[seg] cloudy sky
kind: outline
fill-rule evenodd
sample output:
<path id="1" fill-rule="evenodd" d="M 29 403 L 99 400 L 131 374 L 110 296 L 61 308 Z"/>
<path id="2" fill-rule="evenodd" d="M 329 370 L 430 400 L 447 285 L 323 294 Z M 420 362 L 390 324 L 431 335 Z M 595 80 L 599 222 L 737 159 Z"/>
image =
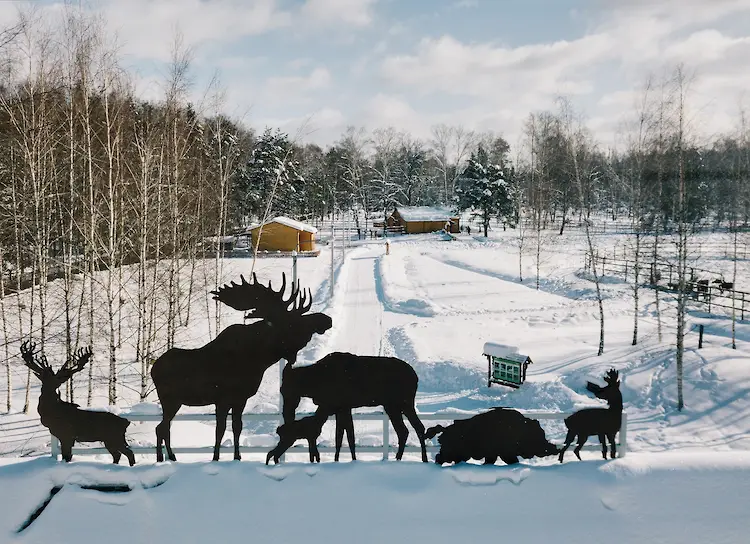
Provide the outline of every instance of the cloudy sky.
<path id="1" fill-rule="evenodd" d="M 432 124 L 445 123 L 502 133 L 513 145 L 529 112 L 553 107 L 556 95 L 570 96 L 602 143 L 610 146 L 622 116 L 631 111 L 648 72 L 662 73 L 682 61 L 695 78 L 690 93 L 694 132 L 707 136 L 735 128 L 741 100 L 750 104 L 750 0 L 99 0 L 88 4 L 88 9 L 102 12 L 120 41 L 125 64 L 138 73 L 138 91 L 145 96 L 158 96 L 176 28 L 194 50 L 192 94 L 198 98 L 215 72 L 226 89 L 226 111 L 256 127 L 278 126 L 294 135 L 305 122 L 303 139 L 326 145 L 335 141 L 348 124 L 373 128 L 385 125 L 407 130 L 420 137 L 428 137 Z M 55 9 L 55 2 L 43 0 L 44 9 Z M 11 2 L 2 2 L 4 18 Z"/>

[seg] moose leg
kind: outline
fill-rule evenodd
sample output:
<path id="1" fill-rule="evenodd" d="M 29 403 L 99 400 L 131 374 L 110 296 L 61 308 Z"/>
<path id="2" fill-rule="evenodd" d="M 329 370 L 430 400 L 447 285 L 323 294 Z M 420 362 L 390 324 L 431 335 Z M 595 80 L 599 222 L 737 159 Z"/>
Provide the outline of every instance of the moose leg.
<path id="1" fill-rule="evenodd" d="M 112 456 L 114 465 L 119 463 L 121 456 L 120 449 L 110 442 L 105 442 L 105 446 L 106 448 Z"/>
<path id="2" fill-rule="evenodd" d="M 226 430 L 226 426 L 229 410 L 229 406 L 225 405 L 216 404 L 216 418 L 215 443 L 213 461 L 218 461 L 219 457 L 221 442 Z"/>
<path id="3" fill-rule="evenodd" d="M 401 412 L 393 409 L 394 408 L 384 408 L 391 421 L 398 438 L 398 449 L 396 455 L 396 460 L 401 460 L 403 455 L 406 444 L 406 440 L 409 433 L 408 429 L 403 421 Z"/>
<path id="4" fill-rule="evenodd" d="M 568 430 L 566 437 L 565 442 L 563 446 L 560 450 L 559 457 L 559 462 L 563 462 L 565 452 L 575 439 L 575 432 L 572 430 Z"/>
<path id="5" fill-rule="evenodd" d="M 486 456 L 484 460 L 484 464 L 489 465 L 494 465 L 497 460 L 497 456 L 495 455 L 488 455 L 490 456 Z"/>
<path id="6" fill-rule="evenodd" d="M 350 410 L 346 415 L 347 419 L 346 434 L 352 460 L 356 460 L 355 447 L 355 439 L 353 421 Z"/>
<path id="7" fill-rule="evenodd" d="M 602 449 L 603 458 L 606 460 L 607 456 L 607 452 L 606 439 L 604 432 L 598 435 L 598 436 Z"/>
<path id="8" fill-rule="evenodd" d="M 123 439 L 123 444 L 119 447 L 119 451 L 123 453 L 128 460 L 130 466 L 135 466 L 135 459 L 134 455 L 132 451 Z"/>
<path id="9" fill-rule="evenodd" d="M 162 442 L 165 445 L 168 458 L 172 461 L 177 461 L 171 448 L 171 440 L 170 431 L 171 421 L 177 413 L 181 405 L 174 403 L 162 401 L 162 408 L 163 414 L 162 421 L 157 425 L 156 430 L 157 444 L 156 448 L 157 462 L 162 462 L 164 459 L 162 451 Z"/>
<path id="10" fill-rule="evenodd" d="M 61 456 L 65 462 L 70 462 L 72 459 L 72 449 L 74 442 L 73 440 L 67 440 L 69 439 L 62 440 L 61 438 L 60 442 L 61 452 Z"/>
<path id="11" fill-rule="evenodd" d="M 353 422 L 351 410 L 345 410 L 336 414 L 336 453 L 335 460 L 338 461 L 339 453 L 343 440 L 343 434 L 345 430 L 352 460 L 356 460 L 355 447 L 355 440 Z"/>
<path id="12" fill-rule="evenodd" d="M 616 446 L 615 439 L 616 433 L 612 433 L 614 434 L 608 434 L 607 437 L 610 443 L 611 450 L 610 455 L 611 453 L 610 458 L 613 459 L 616 457 Z"/>
<path id="13" fill-rule="evenodd" d="M 240 444 L 240 437 L 243 425 L 242 416 L 247 401 L 242 402 L 237 404 L 232 407 L 232 427 L 234 442 L 234 460 L 241 460 L 240 450 L 239 452 Z"/>
<path id="14" fill-rule="evenodd" d="M 412 405 L 404 408 L 404 414 L 407 418 L 417 434 L 420 443 L 422 456 L 422 462 L 428 462 L 425 440 L 426 439 L 425 432 L 425 428 Z"/>
<path id="15" fill-rule="evenodd" d="M 574 449 L 574 453 L 579 460 L 581 460 L 580 453 L 581 450 L 588 438 L 588 436 L 583 434 L 579 434 L 578 437 L 578 442 L 576 448 Z"/>
<path id="16" fill-rule="evenodd" d="M 334 461 L 338 462 L 343 441 L 344 429 L 345 421 L 343 412 L 335 413 L 335 454 Z M 351 442 L 350 445 L 351 448 Z"/>

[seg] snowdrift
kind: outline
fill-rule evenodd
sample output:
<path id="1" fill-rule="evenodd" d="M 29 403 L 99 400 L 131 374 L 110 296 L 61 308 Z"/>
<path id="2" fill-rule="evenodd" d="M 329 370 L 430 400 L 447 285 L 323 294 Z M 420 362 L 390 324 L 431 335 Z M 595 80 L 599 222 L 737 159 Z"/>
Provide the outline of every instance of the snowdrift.
<path id="1" fill-rule="evenodd" d="M 453 543 L 485 541 L 489 538 L 528 543 L 571 542 L 595 538 L 609 542 L 712 543 L 746 541 L 748 524 L 746 509 L 750 496 L 750 452 L 721 452 L 708 454 L 634 454 L 620 460 L 575 462 L 542 466 L 520 464 L 514 467 L 468 465 L 446 468 L 411 462 L 321 464 L 317 466 L 293 463 L 270 467 L 249 462 L 143 465 L 130 469 L 84 462 L 61 465 L 42 459 L 0 466 L 0 540 L 4 542 L 59 542 L 127 544 L 159 542 L 201 543 L 241 539 L 256 542 L 356 542 L 360 543 L 407 542 Z M 48 497 L 53 486 L 63 486 L 37 518 L 23 532 L 15 533 Z M 132 491 L 106 492 L 84 488 L 97 484 L 119 485 Z"/>

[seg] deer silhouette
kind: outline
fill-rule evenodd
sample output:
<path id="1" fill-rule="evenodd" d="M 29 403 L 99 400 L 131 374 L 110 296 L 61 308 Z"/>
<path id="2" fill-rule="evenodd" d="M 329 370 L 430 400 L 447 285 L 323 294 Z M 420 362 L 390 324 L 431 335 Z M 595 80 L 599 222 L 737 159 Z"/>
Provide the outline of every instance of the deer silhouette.
<path id="1" fill-rule="evenodd" d="M 622 395 L 619 388 L 618 372 L 614 369 L 610 369 L 603 378 L 608 386 L 602 387 L 591 382 L 587 382 L 587 390 L 593 393 L 596 397 L 608 401 L 609 408 L 588 408 L 580 410 L 563 420 L 568 430 L 564 445 L 561 449 L 559 455 L 559 462 L 563 461 L 565 452 L 577 435 L 578 441 L 574 452 L 580 461 L 580 451 L 589 436 L 598 436 L 601 444 L 603 457 L 607 458 L 606 440 L 609 440 L 611 448 L 611 458 L 615 458 L 616 452 L 615 437 L 621 426 L 623 406 Z"/>
<path id="2" fill-rule="evenodd" d="M 22 344 L 20 349 L 24 363 L 42 382 L 42 389 L 38 404 L 38 411 L 42 424 L 60 441 L 62 457 L 68 463 L 72 458 L 72 448 L 75 442 L 102 442 L 113 457 L 113 463 L 118 464 L 122 454 L 126 456 L 131 467 L 135 464 L 134 454 L 128 446 L 125 437 L 126 428 L 130 425 L 130 421 L 109 412 L 80 409 L 78 404 L 62 401 L 57 389 L 75 374 L 83 369 L 92 355 L 91 348 L 81 348 L 55 373 L 44 355 L 36 352 L 36 345 L 27 341 Z"/>
<path id="3" fill-rule="evenodd" d="M 286 359 L 290 365 L 295 363 L 298 352 L 306 346 L 315 334 L 322 334 L 332 327 L 331 317 L 321 313 L 306 314 L 312 306 L 312 297 L 309 291 L 300 293 L 299 282 L 292 284 L 290 298 L 284 299 L 286 276 L 282 273 L 282 285 L 279 291 L 273 291 L 270 280 L 267 287 L 259 283 L 255 273 L 248 283 L 242 275 L 240 284 L 233 282 L 212 292 L 214 298 L 234 309 L 249 312 L 246 317 L 262 319 L 250 324 L 234 324 L 224 329 L 214 340 L 197 349 L 170 348 L 153 363 L 151 374 L 163 410 L 163 419 L 156 428 L 156 444 L 157 461 L 163 461 L 162 444 L 165 445 L 169 459 L 176 460 L 170 444 L 170 424 L 181 406 L 204 406 L 214 404 L 216 408 L 216 436 L 213 459 L 218 462 L 221 440 L 225 432 L 228 413 L 232 410 L 232 429 L 234 437 L 234 460 L 240 460 L 239 441 L 242 425 L 242 414 L 248 399 L 257 393 L 265 371 L 279 360 Z"/>

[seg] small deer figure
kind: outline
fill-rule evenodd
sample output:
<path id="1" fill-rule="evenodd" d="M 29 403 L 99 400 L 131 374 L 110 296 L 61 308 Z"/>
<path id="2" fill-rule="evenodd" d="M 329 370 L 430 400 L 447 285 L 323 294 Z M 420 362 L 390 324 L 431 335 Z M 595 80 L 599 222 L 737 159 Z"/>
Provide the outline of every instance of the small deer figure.
<path id="1" fill-rule="evenodd" d="M 561 449 L 559 455 L 559 462 L 563 461 L 565 452 L 577 435 L 578 441 L 574 453 L 581 461 L 580 452 L 588 437 L 597 435 L 602 446 L 603 459 L 607 458 L 606 438 L 609 442 L 611 447 L 611 458 L 615 458 L 616 454 L 615 437 L 621 426 L 623 405 L 618 372 L 614 369 L 610 369 L 603 377 L 608 386 L 602 387 L 591 382 L 587 382 L 587 389 L 597 397 L 608 402 L 609 408 L 588 408 L 580 410 L 563 420 L 568 430 L 564 445 Z"/>
<path id="2" fill-rule="evenodd" d="M 55 373 L 44 355 L 36 352 L 36 345 L 27 341 L 21 345 L 20 351 L 25 365 L 42 381 L 42 389 L 37 408 L 43 425 L 60 441 L 62 457 L 68 463 L 72 458 L 72 448 L 75 442 L 102 442 L 113 457 L 113 463 L 118 464 L 122 454 L 126 456 L 131 467 L 135 464 L 135 458 L 125 439 L 126 428 L 130 425 L 130 421 L 109 412 L 86 410 L 80 409 L 78 404 L 62 401 L 57 389 L 75 374 L 83 369 L 91 357 L 92 353 L 91 348 L 81 348 Z"/>
<path id="3" fill-rule="evenodd" d="M 278 464 L 280 458 L 294 443 L 298 439 L 306 439 L 308 443 L 310 462 L 320 462 L 320 456 L 316 442 L 322 431 L 323 426 L 331 414 L 336 416 L 336 437 L 335 462 L 338 462 L 343 441 L 343 435 L 346 430 L 352 459 L 356 461 L 353 421 L 351 410 L 344 410 L 334 413 L 321 406 L 313 415 L 285 423 L 276 428 L 280 439 L 276 447 L 267 455 L 266 464 L 273 458 L 274 462 Z"/>
<path id="4" fill-rule="evenodd" d="M 273 458 L 274 462 L 278 464 L 280 458 L 294 443 L 298 439 L 306 439 L 308 443 L 310 463 L 320 462 L 320 455 L 316 443 L 324 425 L 328 418 L 326 413 L 319 411 L 312 415 L 280 425 L 277 429 L 277 433 L 280 438 L 279 442 L 276 447 L 267 454 L 266 465 Z"/>

